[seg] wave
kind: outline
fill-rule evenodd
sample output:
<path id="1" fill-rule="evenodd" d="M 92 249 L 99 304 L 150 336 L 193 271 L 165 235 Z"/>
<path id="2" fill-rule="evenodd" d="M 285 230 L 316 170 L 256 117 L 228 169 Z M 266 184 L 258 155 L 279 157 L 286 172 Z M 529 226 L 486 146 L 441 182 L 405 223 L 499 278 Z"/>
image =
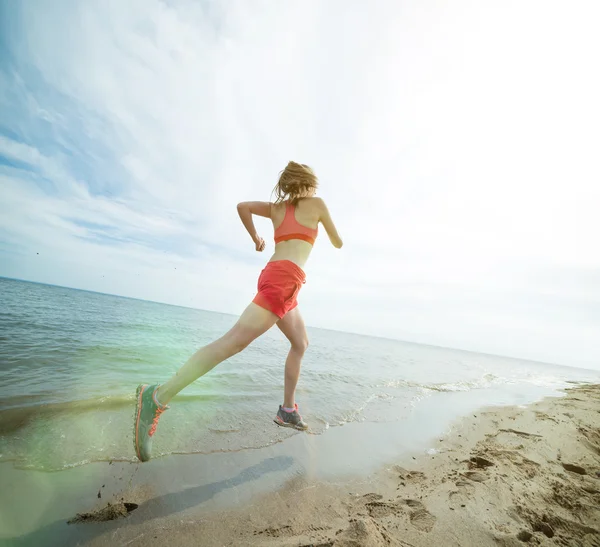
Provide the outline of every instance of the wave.
<path id="1" fill-rule="evenodd" d="M 405 388 L 416 389 L 427 392 L 465 392 L 478 389 L 486 389 L 495 386 L 521 384 L 527 384 L 542 387 L 564 387 L 570 382 L 558 377 L 528 373 L 521 377 L 516 377 L 512 378 L 494 375 L 495 374 L 487 373 L 479 378 L 475 379 L 454 382 L 442 383 L 423 383 L 404 380 L 393 380 L 385 383 L 379 387 Z"/>
<path id="2" fill-rule="evenodd" d="M 427 391 L 448 392 L 454 392 L 469 391 L 473 389 L 480 389 L 490 387 L 495 384 L 505 383 L 501 377 L 488 373 L 478 379 L 446 383 L 423 383 L 406 380 L 394 380 L 386 382 L 380 387 L 402 388 L 403 387 Z"/>

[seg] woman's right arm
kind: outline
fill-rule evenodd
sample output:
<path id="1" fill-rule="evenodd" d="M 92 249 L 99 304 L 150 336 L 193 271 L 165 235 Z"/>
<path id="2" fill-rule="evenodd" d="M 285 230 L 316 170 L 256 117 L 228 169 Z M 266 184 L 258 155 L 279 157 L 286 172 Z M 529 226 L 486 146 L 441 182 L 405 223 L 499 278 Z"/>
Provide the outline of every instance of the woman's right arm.
<path id="1" fill-rule="evenodd" d="M 323 225 L 331 242 L 334 247 L 338 249 L 343 246 L 343 242 L 337 231 L 330 214 L 326 204 L 321 198 L 314 198 L 318 200 L 319 208 L 319 220 Z"/>
<path id="2" fill-rule="evenodd" d="M 252 215 L 262 216 L 267 218 L 271 218 L 271 204 L 268 202 L 258 202 L 242 202 L 237 205 L 238 213 L 243 224 L 255 244 L 256 251 L 262 252 L 265 248 L 265 242 L 257 233 L 253 222 Z"/>

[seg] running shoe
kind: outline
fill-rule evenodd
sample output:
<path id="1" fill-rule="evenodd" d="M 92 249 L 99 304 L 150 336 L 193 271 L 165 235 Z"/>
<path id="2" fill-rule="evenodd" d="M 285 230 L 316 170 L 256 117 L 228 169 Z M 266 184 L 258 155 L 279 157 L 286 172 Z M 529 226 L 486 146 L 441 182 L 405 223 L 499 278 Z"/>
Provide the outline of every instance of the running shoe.
<path id="1" fill-rule="evenodd" d="M 298 411 L 298 406 L 296 403 L 293 412 L 288 412 L 280 405 L 274 422 L 283 427 L 287 427 L 294 428 L 300 430 L 307 430 L 308 426 L 303 420 Z"/>
<path id="2" fill-rule="evenodd" d="M 159 385 L 138 385 L 136 392 L 136 407 L 134 419 L 134 446 L 136 454 L 140 461 L 144 462 L 150 460 L 152 447 L 152 438 L 156 431 L 158 421 L 162 413 L 169 408 L 167 405 L 160 405 L 156 398 L 156 393 Z"/>

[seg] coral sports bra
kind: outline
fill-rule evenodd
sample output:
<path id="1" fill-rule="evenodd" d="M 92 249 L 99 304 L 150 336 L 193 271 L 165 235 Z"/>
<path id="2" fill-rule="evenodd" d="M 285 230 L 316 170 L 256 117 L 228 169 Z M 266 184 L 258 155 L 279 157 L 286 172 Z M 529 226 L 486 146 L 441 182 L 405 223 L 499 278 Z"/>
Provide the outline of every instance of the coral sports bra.
<path id="1" fill-rule="evenodd" d="M 295 217 L 295 207 L 290 204 L 286 204 L 286 210 L 284 218 L 282 222 L 275 231 L 274 235 L 275 243 L 277 243 L 293 239 L 298 239 L 306 241 L 312 245 L 314 245 L 318 233 L 318 229 L 309 228 L 299 223 Z"/>

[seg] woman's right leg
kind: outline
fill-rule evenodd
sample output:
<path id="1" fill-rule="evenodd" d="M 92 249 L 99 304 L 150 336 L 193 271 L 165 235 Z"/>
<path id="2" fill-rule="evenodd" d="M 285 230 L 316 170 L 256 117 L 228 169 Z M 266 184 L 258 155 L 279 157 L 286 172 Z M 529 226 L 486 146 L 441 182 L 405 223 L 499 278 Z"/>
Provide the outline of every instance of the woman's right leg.
<path id="1" fill-rule="evenodd" d="M 208 372 L 218 364 L 241 351 L 275 324 L 279 318 L 275 314 L 251 302 L 236 324 L 221 338 L 198 350 L 177 372 L 171 379 L 159 387 L 156 396 L 161 405 L 165 405 L 178 393 L 188 385 Z"/>

